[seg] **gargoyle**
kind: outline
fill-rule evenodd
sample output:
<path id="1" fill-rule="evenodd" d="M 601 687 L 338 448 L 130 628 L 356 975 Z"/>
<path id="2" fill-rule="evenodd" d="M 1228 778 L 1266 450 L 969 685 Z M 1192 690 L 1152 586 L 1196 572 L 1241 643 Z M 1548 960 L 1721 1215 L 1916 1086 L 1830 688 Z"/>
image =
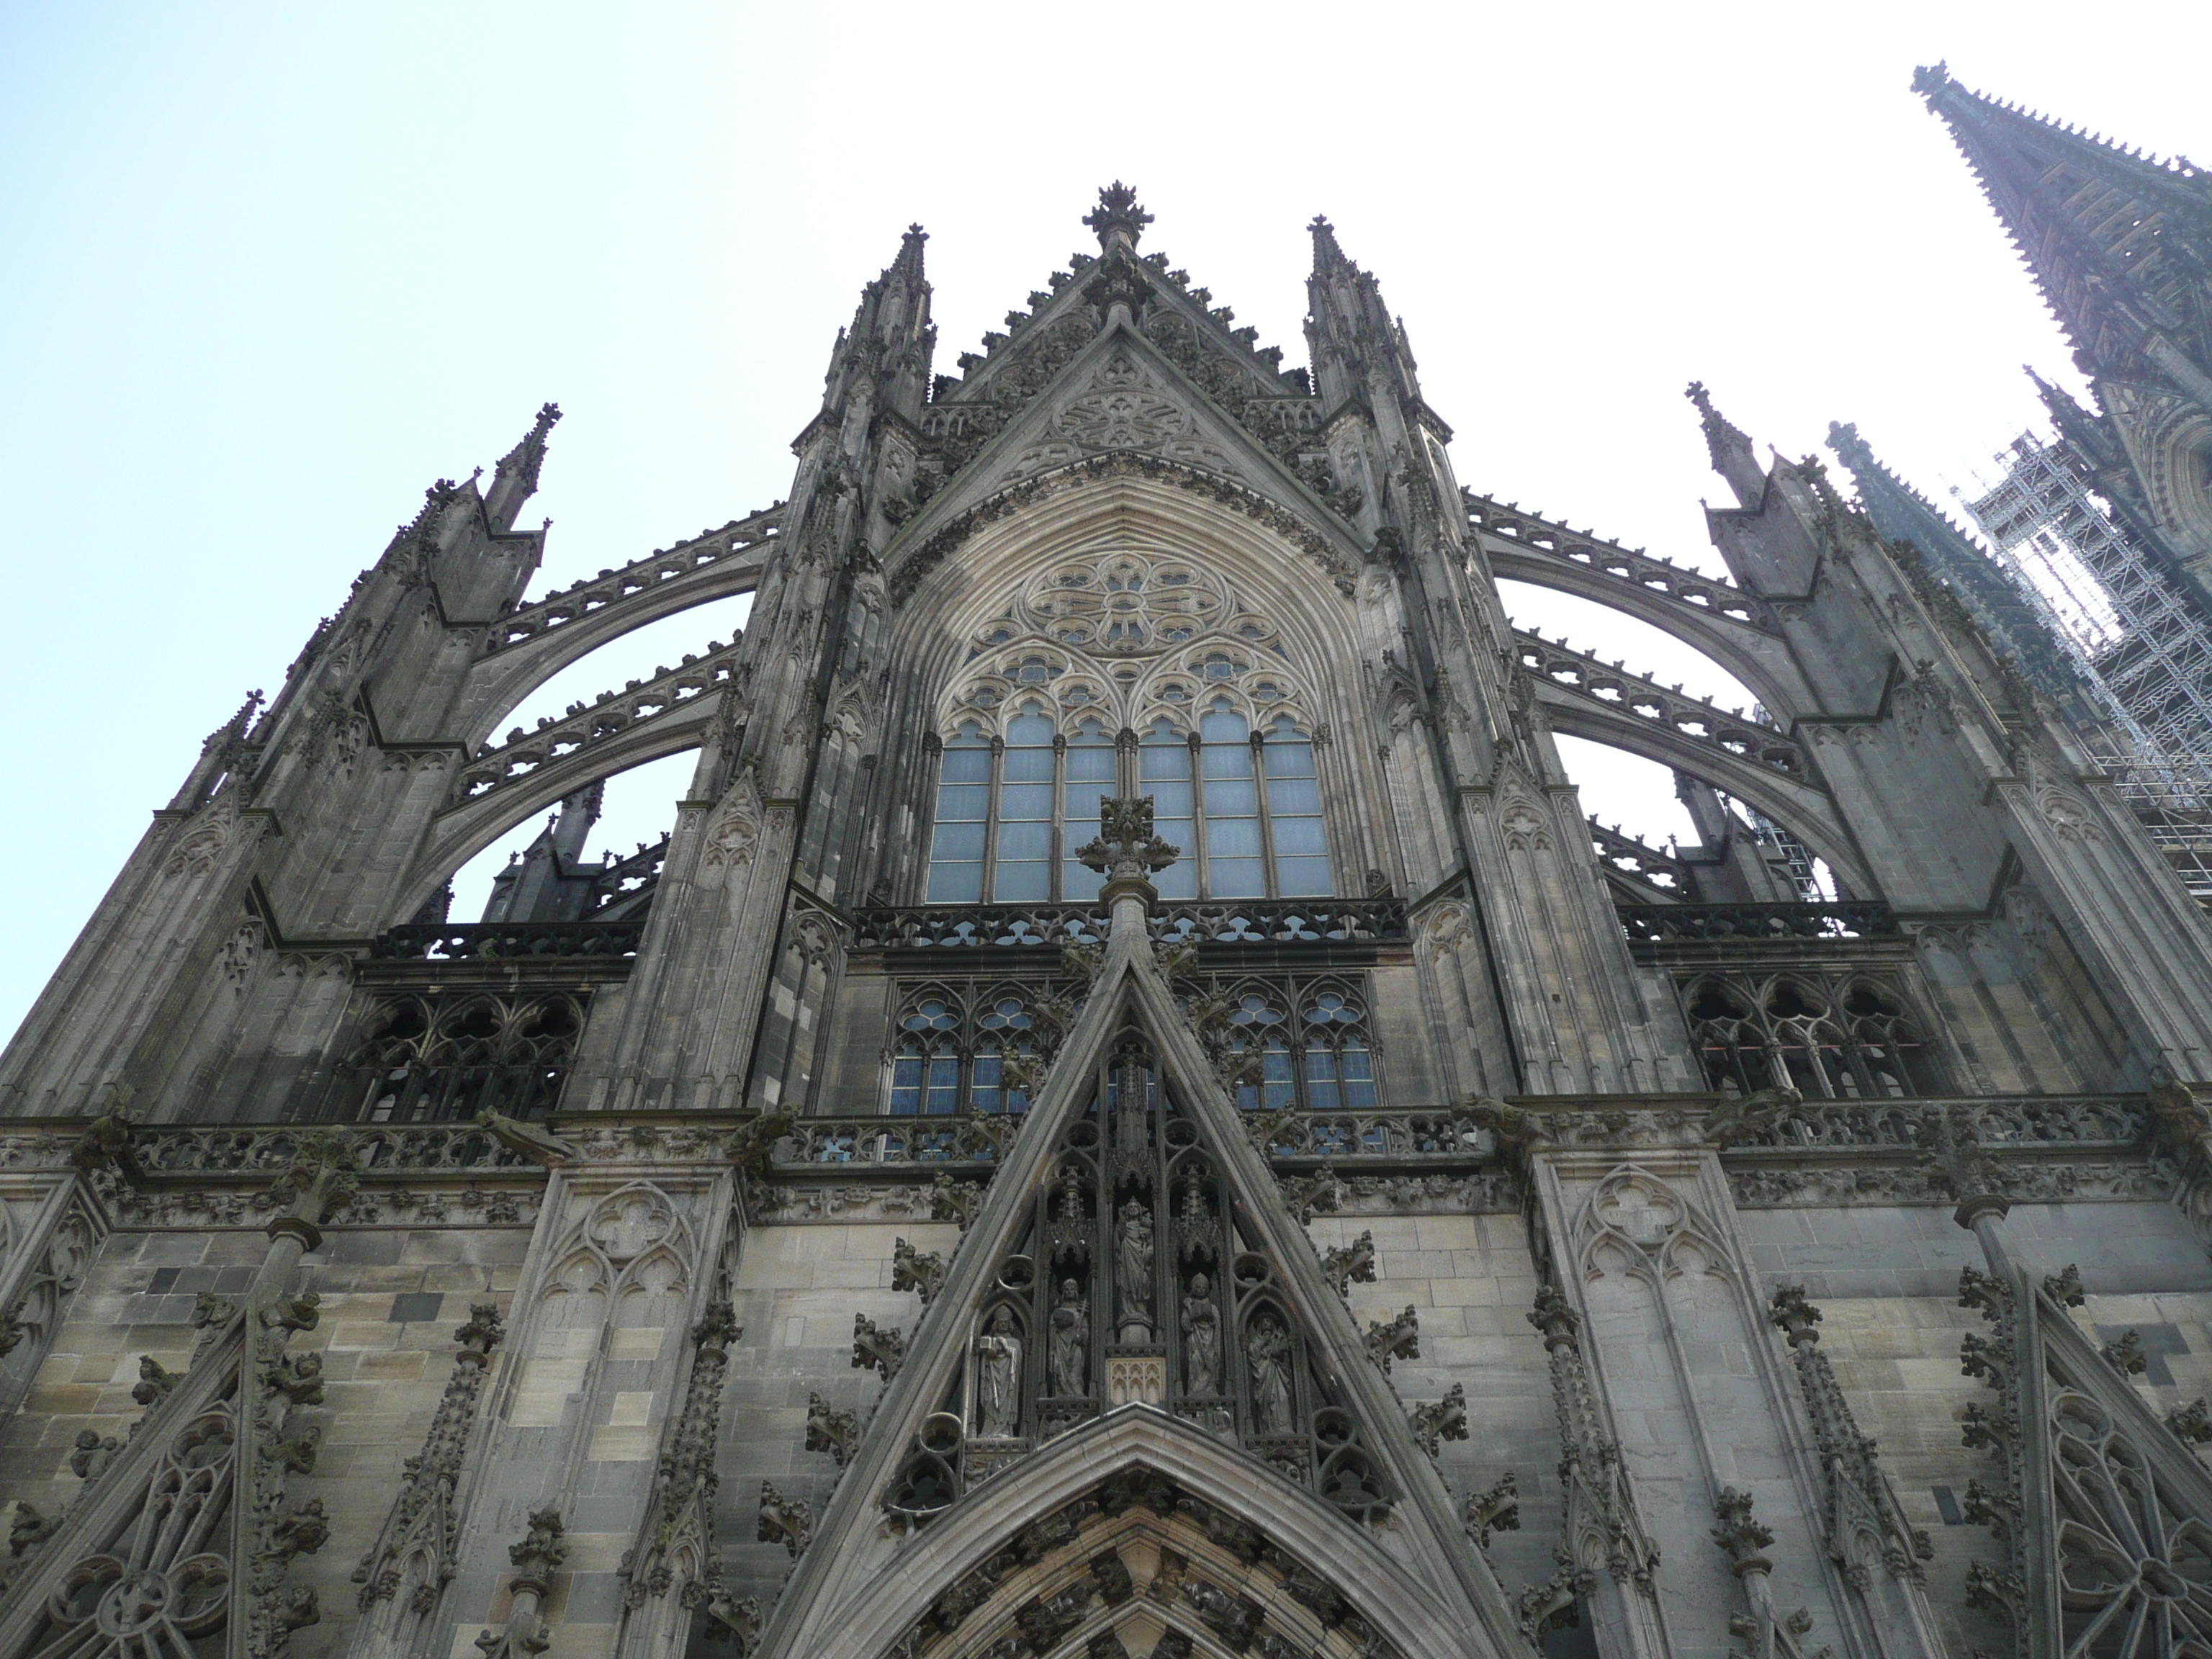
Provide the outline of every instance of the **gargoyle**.
<path id="1" fill-rule="evenodd" d="M 476 1121 L 503 1146 L 549 1168 L 575 1162 L 580 1155 L 574 1144 L 539 1127 L 507 1116 L 488 1108 L 478 1112 Z"/>

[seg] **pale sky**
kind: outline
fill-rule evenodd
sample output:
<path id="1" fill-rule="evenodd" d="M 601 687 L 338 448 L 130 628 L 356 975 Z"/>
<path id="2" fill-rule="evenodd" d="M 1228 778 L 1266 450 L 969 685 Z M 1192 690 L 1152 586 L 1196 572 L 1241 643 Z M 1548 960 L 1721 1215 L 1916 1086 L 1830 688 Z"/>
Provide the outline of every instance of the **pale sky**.
<path id="1" fill-rule="evenodd" d="M 2020 365 L 2069 378 L 2068 351 L 1942 126 L 1908 89 L 1914 64 L 1944 58 L 1964 82 L 2159 151 L 2212 156 L 2212 12 L 2203 5 L 1583 6 L 1188 4 L 1166 9 L 1022 5 L 107 4 L 16 0 L 0 9 L 0 539 L 9 574 L 0 661 L 19 840 L 0 1032 L 11 1031 L 211 729 L 283 670 L 435 479 L 495 462 L 549 398 L 564 407 L 533 514 L 556 520 L 538 592 L 622 562 L 783 496 L 836 331 L 913 220 L 928 228 L 942 373 L 1090 237 L 1079 222 L 1103 181 L 1127 179 L 1158 218 L 1146 238 L 1299 363 L 1310 217 L 1323 211 L 1404 319 L 1463 483 L 1680 560 L 1711 560 L 1699 499 L 1722 499 L 1681 387 L 1695 376 L 1759 442 L 1807 453 L 1839 417 L 1940 502 L 2038 412 Z M 1512 592 L 1518 619 L 1741 702 L 1719 671 L 1610 612 Z M 590 658 L 523 705 L 521 725 L 732 631 L 727 610 L 679 619 Z M 1657 840 L 1685 826 L 1656 769 L 1566 744 L 1588 808 Z M 681 757 L 628 775 L 592 843 L 628 848 L 668 826 L 690 763 Z M 534 822 L 465 876 L 456 919 L 474 916 L 490 872 Z"/>

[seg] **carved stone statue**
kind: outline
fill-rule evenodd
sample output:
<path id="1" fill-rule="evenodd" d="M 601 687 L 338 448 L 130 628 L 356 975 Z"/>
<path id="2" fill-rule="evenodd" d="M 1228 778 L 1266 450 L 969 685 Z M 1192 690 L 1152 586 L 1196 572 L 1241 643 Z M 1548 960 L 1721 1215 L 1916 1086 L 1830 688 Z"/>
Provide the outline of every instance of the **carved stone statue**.
<path id="1" fill-rule="evenodd" d="M 1290 1340 L 1280 1322 L 1271 1315 L 1262 1314 L 1249 1328 L 1248 1355 L 1255 1431 L 1261 1435 L 1288 1433 L 1291 1427 L 1291 1406 L 1288 1366 Z"/>
<path id="2" fill-rule="evenodd" d="M 1140 1342 L 1151 1340 L 1153 1332 L 1152 1313 L 1154 1243 L 1152 1217 L 1143 1205 L 1133 1197 L 1122 1207 L 1116 1257 L 1116 1296 L 1121 1341 Z"/>
<path id="3" fill-rule="evenodd" d="M 1220 1340 L 1218 1309 L 1211 1296 L 1208 1277 L 1201 1273 L 1192 1279 L 1189 1293 L 1182 1299 L 1180 1326 L 1183 1340 L 1186 1392 L 1192 1395 L 1212 1395 L 1219 1391 Z"/>
<path id="4" fill-rule="evenodd" d="M 983 1438 L 1009 1438 L 1018 1434 L 1020 1419 L 1019 1382 L 1023 1345 L 1016 1332 L 1010 1310 L 1001 1306 L 976 1344 L 977 1435 Z"/>
<path id="5" fill-rule="evenodd" d="M 1074 1397 L 1086 1395 L 1089 1327 L 1087 1304 L 1079 1293 L 1075 1279 L 1063 1281 L 1060 1303 L 1052 1314 L 1048 1357 L 1050 1389 L 1054 1396 Z"/>

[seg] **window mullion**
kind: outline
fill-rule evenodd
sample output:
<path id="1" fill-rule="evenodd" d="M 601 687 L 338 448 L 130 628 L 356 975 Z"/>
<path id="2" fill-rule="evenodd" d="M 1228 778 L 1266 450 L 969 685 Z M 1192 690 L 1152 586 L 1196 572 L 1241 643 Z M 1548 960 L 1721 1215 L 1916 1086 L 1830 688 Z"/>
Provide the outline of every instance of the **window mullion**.
<path id="1" fill-rule="evenodd" d="M 1188 762 L 1192 804 L 1193 848 L 1197 897 L 1203 901 L 1211 895 L 1211 883 L 1209 878 L 1203 770 L 1200 761 L 1201 742 L 1199 732 L 1194 728 L 1188 737 Z"/>
<path id="2" fill-rule="evenodd" d="M 1255 810 L 1259 829 L 1264 890 L 1268 898 L 1280 897 L 1279 884 L 1275 862 L 1272 816 L 1264 760 L 1265 743 L 1261 732 L 1255 730 L 1250 738 Z"/>
<path id="3" fill-rule="evenodd" d="M 1003 737 L 994 737 L 991 742 L 991 758 L 981 875 L 981 899 L 988 903 L 994 899 L 998 843 L 1006 746 Z"/>
<path id="4" fill-rule="evenodd" d="M 1053 902 L 1064 902 L 1064 866 L 1066 856 L 1066 823 L 1067 739 L 1065 732 L 1057 732 L 1053 740 L 1054 761 L 1050 843 L 1048 854 L 1049 877 L 1048 895 Z"/>

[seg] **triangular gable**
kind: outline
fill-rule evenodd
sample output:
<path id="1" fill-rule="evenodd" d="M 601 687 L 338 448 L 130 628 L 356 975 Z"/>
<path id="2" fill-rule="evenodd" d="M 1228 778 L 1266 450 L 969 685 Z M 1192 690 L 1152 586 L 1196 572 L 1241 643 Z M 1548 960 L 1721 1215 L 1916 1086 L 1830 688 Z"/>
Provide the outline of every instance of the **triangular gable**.
<path id="1" fill-rule="evenodd" d="M 1133 1410 L 1168 1415 L 1236 1461 L 1252 1480 L 1375 1544 L 1443 1596 L 1500 1652 L 1519 1643 L 1497 1583 L 1461 1534 L 1443 1483 L 1413 1438 L 1405 1414 L 1277 1188 L 1142 933 L 1122 924 L 981 1209 L 953 1257 L 762 1638 L 764 1656 L 811 1654 L 852 1620 L 881 1575 L 904 1577 L 918 1540 L 942 1522 L 1012 1503 L 1055 1442 Z"/>
<path id="2" fill-rule="evenodd" d="M 1017 416 L 1006 422 L 905 526 L 885 553 L 891 567 L 986 500 L 1008 489 L 1091 458 L 1115 455 L 1152 457 L 1242 484 L 1292 513 L 1357 561 L 1361 550 L 1350 529 L 1291 469 L 1199 386 L 1145 334 L 1116 319 L 1069 361 Z M 943 406 L 946 418 L 998 418 L 991 404 Z"/>

